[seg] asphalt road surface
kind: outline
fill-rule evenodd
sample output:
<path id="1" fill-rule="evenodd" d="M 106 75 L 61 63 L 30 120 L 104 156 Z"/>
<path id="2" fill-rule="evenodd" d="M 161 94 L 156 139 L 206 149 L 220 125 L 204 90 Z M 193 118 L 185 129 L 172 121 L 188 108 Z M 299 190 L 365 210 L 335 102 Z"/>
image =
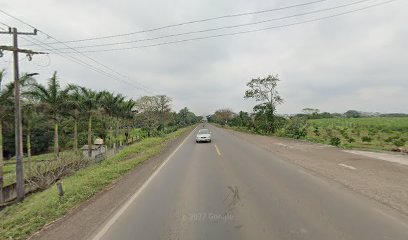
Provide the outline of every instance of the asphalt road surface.
<path id="1" fill-rule="evenodd" d="M 394 239 L 408 240 L 408 227 L 405 218 L 392 213 L 384 207 L 334 183 L 330 183 L 305 171 L 301 168 L 277 158 L 272 154 L 221 129 L 206 125 L 213 133 L 213 142 L 195 144 L 195 134 L 197 129 L 181 144 L 134 195 L 109 219 L 94 234 L 93 239 L 213 239 L 310 239 L 314 240 L 343 239 Z"/>

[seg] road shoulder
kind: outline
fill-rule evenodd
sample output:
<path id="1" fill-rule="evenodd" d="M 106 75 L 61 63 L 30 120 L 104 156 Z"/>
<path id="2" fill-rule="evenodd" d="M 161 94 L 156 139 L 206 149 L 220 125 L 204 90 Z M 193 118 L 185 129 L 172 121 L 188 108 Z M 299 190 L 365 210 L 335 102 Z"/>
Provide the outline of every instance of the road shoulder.
<path id="1" fill-rule="evenodd" d="M 321 177 L 340 184 L 351 190 L 388 207 L 398 214 L 408 216 L 408 166 L 393 162 L 376 159 L 366 156 L 358 155 L 346 152 L 339 148 L 326 145 L 311 143 L 283 138 L 257 135 L 240 132 L 229 129 L 224 129 L 229 133 L 268 151 L 279 158 L 292 163 L 301 167 L 314 175 Z"/>

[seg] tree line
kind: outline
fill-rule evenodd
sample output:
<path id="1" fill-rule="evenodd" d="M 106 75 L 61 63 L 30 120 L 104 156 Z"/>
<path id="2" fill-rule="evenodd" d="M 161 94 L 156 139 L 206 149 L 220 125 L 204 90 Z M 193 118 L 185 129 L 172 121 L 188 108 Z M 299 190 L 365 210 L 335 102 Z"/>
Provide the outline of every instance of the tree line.
<path id="1" fill-rule="evenodd" d="M 283 103 L 283 99 L 280 95 L 277 89 L 280 79 L 278 75 L 270 75 L 263 78 L 257 78 L 253 79 L 247 83 L 247 89 L 244 94 L 245 99 L 249 98 L 254 99 L 258 102 L 253 108 L 253 112 L 239 111 L 237 114 L 228 108 L 219 109 L 207 117 L 208 121 L 223 125 L 227 125 L 240 128 L 255 133 L 268 135 L 273 134 L 278 136 L 282 136 L 296 138 L 302 138 L 307 135 L 308 119 L 337 118 L 357 118 L 378 116 L 379 117 L 397 117 L 408 116 L 407 114 L 396 113 L 392 114 L 386 114 L 363 112 L 355 110 L 349 110 L 343 113 L 338 113 L 320 112 L 320 110 L 315 108 L 304 108 L 301 113 L 290 115 L 279 115 L 275 112 L 279 104 Z"/>
<path id="2" fill-rule="evenodd" d="M 159 136 L 178 129 L 178 128 L 198 122 L 202 119 L 193 113 L 186 107 L 177 112 L 171 110 L 172 99 L 166 95 L 144 96 L 135 100 L 126 96 L 108 91 L 96 91 L 82 86 L 70 84 L 62 87 L 55 71 L 46 84 L 38 83 L 32 76 L 25 74 L 20 79 L 22 94 L 22 109 L 24 144 L 25 157 L 29 160 L 32 155 L 53 151 L 55 159 L 58 159 L 61 151 L 70 150 L 78 152 L 81 145 L 88 145 L 88 153 L 91 154 L 91 147 L 96 137 L 102 138 L 109 147 L 113 148 L 122 143 L 127 143 L 132 129 L 139 128 L 140 137 L 150 137 Z M 13 83 L 8 83 L 0 91 L 0 154 L 0 178 L 3 155 L 8 159 L 13 157 L 15 152 L 14 137 L 14 108 L 13 95 L 14 87 Z M 0 84 L 5 74 L 3 69 L 0 73 Z"/>

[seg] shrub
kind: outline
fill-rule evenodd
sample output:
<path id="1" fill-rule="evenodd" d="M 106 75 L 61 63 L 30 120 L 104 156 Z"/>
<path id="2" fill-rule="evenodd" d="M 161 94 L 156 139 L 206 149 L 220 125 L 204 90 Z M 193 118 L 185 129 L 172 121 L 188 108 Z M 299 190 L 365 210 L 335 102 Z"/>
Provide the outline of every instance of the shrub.
<path id="1" fill-rule="evenodd" d="M 368 133 L 369 136 L 375 136 L 376 134 L 370 131 Z"/>
<path id="2" fill-rule="evenodd" d="M 371 142 L 372 140 L 372 138 L 367 136 L 364 136 L 361 138 L 362 142 Z"/>
<path id="3" fill-rule="evenodd" d="M 397 139 L 393 141 L 393 144 L 397 147 L 401 147 L 405 145 L 406 140 L 404 139 Z"/>
<path id="4" fill-rule="evenodd" d="M 390 136 L 384 140 L 384 141 L 389 143 L 394 141 L 395 140 L 396 140 L 400 137 L 395 135 L 394 136 Z"/>
<path id="5" fill-rule="evenodd" d="M 276 136 L 281 137 L 282 137 L 286 136 L 286 133 L 284 128 L 279 128 L 275 133 Z"/>
<path id="6" fill-rule="evenodd" d="M 378 133 L 378 129 L 372 128 L 371 127 L 368 131 L 373 134 L 377 134 Z"/>
<path id="7" fill-rule="evenodd" d="M 307 134 L 307 129 L 308 125 L 307 124 L 306 119 L 302 118 L 294 117 L 296 118 L 290 118 L 285 127 L 285 135 L 292 138 L 299 139 L 305 137 Z"/>
<path id="8" fill-rule="evenodd" d="M 326 128 L 327 135 L 330 137 L 331 137 L 333 133 L 332 129 L 328 128 Z"/>
<path id="9" fill-rule="evenodd" d="M 336 137 L 332 137 L 330 140 L 330 145 L 337 146 L 338 146 L 342 143 L 341 142 L 340 138 Z"/>
<path id="10" fill-rule="evenodd" d="M 313 131 L 316 136 L 320 136 L 320 134 L 319 127 L 317 127 L 315 126 Z"/>
<path id="11" fill-rule="evenodd" d="M 355 139 L 351 137 L 347 139 L 349 143 L 355 142 Z"/>

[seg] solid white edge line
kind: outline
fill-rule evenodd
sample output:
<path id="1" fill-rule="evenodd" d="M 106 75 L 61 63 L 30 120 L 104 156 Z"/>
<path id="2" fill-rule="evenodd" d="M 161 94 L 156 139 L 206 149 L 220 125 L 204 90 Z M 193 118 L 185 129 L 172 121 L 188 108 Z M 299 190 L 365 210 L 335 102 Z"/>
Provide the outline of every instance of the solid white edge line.
<path id="1" fill-rule="evenodd" d="M 214 144 L 216 151 L 219 156 L 221 156 L 221 153 L 217 145 L 215 144 Z"/>
<path id="2" fill-rule="evenodd" d="M 338 164 L 338 165 L 352 170 L 356 170 L 356 168 L 352 166 L 344 164 Z"/>
<path id="3" fill-rule="evenodd" d="M 152 174 L 144 183 L 127 201 L 104 226 L 93 238 L 90 239 L 95 240 L 99 240 L 109 229 L 117 220 L 130 205 L 139 195 L 153 179 L 158 173 L 174 155 L 191 135 L 195 130 L 198 127 L 195 127 L 185 139 L 179 145 L 166 159 Z"/>

